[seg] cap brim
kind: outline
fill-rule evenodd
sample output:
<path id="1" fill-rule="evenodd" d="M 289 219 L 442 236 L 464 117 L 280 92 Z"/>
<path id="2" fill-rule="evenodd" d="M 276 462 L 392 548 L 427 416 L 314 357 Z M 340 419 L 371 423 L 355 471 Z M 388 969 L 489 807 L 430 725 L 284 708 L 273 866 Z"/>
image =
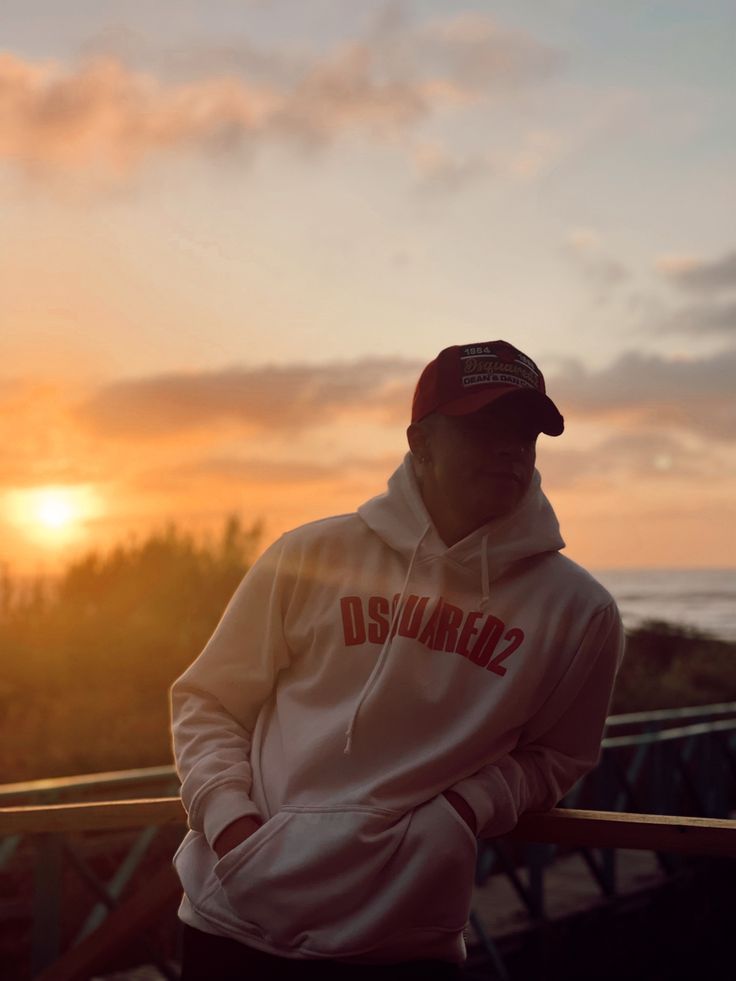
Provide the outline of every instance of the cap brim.
<path id="1" fill-rule="evenodd" d="M 559 436 L 564 430 L 564 420 L 556 406 L 547 395 L 532 389 L 523 389 L 513 385 L 503 386 L 498 385 L 493 388 L 469 393 L 438 407 L 436 411 L 444 415 L 459 416 L 470 414 L 502 398 L 516 397 L 524 402 L 527 409 L 531 409 L 542 433 L 552 436 Z"/>

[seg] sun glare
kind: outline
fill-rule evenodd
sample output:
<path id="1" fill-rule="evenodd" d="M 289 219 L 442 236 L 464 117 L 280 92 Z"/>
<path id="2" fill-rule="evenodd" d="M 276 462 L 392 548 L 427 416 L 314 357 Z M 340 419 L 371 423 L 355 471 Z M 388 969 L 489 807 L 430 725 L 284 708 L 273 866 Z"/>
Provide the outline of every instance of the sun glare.
<path id="1" fill-rule="evenodd" d="M 54 529 L 61 528 L 68 524 L 76 518 L 71 501 L 60 492 L 50 491 L 43 494 L 39 499 L 37 506 L 37 516 L 41 524 Z"/>
<path id="2" fill-rule="evenodd" d="M 50 486 L 13 492 L 8 495 L 8 511 L 10 519 L 30 538 L 40 540 L 49 545 L 66 544 L 82 536 L 87 521 L 97 516 L 101 511 L 99 497 L 89 485 L 71 486 Z"/>

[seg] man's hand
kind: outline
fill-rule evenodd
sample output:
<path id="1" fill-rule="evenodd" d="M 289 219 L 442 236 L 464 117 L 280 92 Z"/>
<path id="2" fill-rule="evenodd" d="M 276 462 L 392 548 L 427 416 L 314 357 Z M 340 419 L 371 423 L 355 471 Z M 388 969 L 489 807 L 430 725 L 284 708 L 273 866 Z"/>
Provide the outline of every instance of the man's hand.
<path id="1" fill-rule="evenodd" d="M 446 798 L 458 813 L 467 823 L 474 835 L 477 833 L 475 815 L 471 807 L 461 795 L 452 790 L 448 790 L 443 792 Z"/>
<path id="2" fill-rule="evenodd" d="M 225 854 L 252 835 L 263 823 L 259 817 L 246 816 L 237 819 L 225 828 L 217 837 L 213 845 L 214 850 L 221 859 Z"/>

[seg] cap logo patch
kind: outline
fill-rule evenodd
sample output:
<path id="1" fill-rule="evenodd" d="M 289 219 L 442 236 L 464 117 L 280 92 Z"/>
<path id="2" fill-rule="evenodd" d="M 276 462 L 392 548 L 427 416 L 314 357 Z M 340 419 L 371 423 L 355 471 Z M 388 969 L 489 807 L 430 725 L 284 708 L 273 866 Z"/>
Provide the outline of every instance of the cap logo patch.
<path id="1" fill-rule="evenodd" d="M 461 357 L 462 369 L 462 385 L 463 389 L 485 384 L 509 384 L 525 388 L 540 389 L 540 381 L 538 372 L 532 362 L 511 352 L 498 352 L 489 349 L 486 356 L 467 355 L 463 353 Z"/>

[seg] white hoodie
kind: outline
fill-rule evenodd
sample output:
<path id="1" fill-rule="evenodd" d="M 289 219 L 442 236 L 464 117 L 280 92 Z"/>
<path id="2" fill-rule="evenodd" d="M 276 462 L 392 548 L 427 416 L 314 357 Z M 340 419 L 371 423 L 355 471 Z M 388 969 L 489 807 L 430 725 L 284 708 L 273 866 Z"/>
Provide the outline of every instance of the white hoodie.
<path id="1" fill-rule="evenodd" d="M 424 508 L 408 456 L 389 481 L 388 492 L 365 503 L 357 513 L 325 519 L 287 533 L 267 550 L 245 576 L 203 652 L 171 688 L 174 746 L 190 828 L 174 859 L 185 892 L 179 915 L 187 923 L 280 956 L 376 963 L 431 958 L 462 962 L 466 955 L 463 931 L 468 921 L 476 860 L 476 835 L 441 792 L 451 788 L 470 803 L 480 837 L 503 836 L 526 810 L 548 810 L 596 763 L 613 684 L 623 653 L 623 628 L 611 595 L 584 570 L 558 553 L 564 542 L 537 473 L 516 511 L 483 527 L 448 549 Z M 226 826 L 244 815 L 260 815 L 265 824 L 219 860 L 211 845 Z"/>

